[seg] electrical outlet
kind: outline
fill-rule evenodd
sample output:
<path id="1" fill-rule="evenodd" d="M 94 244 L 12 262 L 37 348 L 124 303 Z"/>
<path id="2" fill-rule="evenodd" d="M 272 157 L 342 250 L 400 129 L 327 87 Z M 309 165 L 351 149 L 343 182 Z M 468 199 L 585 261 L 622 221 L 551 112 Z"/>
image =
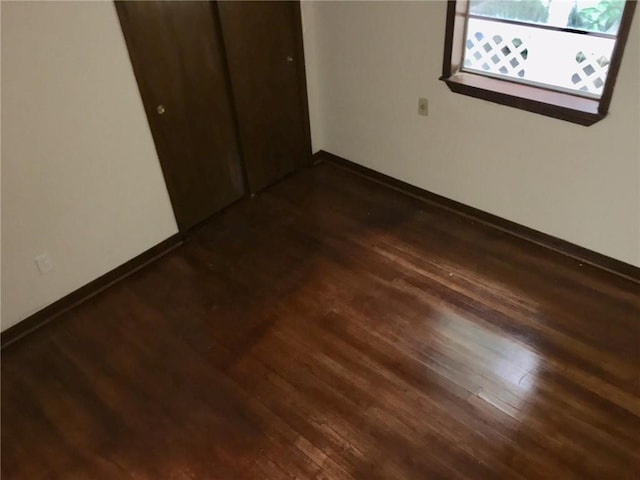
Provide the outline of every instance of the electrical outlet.
<path id="1" fill-rule="evenodd" d="M 49 273 L 53 269 L 53 265 L 50 257 L 46 252 L 35 257 L 34 260 L 39 271 L 43 275 Z"/>
<path id="2" fill-rule="evenodd" d="M 421 98 L 423 97 L 419 98 L 418 107 L 418 114 L 424 116 L 428 116 L 428 102 L 427 98 Z"/>

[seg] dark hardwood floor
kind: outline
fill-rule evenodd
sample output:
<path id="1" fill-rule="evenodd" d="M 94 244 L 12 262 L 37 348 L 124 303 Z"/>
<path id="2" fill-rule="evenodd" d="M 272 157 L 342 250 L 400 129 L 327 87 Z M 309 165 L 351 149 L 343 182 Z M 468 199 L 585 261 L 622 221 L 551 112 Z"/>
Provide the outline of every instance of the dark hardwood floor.
<path id="1" fill-rule="evenodd" d="M 289 178 L 252 200 L 242 201 L 204 224 L 182 247 L 2 351 L 2 479 L 332 479 L 539 478 L 614 479 L 640 477 L 640 285 L 420 202 L 326 163 Z"/>

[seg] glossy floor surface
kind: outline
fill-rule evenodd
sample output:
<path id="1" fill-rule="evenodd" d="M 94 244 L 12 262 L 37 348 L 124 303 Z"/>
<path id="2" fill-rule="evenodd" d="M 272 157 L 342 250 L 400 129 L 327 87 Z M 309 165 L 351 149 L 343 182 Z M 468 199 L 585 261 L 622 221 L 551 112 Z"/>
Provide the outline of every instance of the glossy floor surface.
<path id="1" fill-rule="evenodd" d="M 363 479 L 640 478 L 640 287 L 635 284 L 411 198 L 328 164 L 322 164 L 288 179 L 253 199 L 240 202 L 198 228 L 185 245 L 2 352 L 2 479 Z"/>

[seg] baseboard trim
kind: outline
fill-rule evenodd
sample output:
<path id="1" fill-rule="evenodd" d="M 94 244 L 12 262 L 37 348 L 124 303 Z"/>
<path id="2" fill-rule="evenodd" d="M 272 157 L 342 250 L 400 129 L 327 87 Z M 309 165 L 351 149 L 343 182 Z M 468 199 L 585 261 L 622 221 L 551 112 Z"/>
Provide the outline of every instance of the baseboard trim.
<path id="1" fill-rule="evenodd" d="M 324 161 L 408 195 L 467 218 L 544 247 L 590 265 L 614 274 L 640 284 L 640 268 L 577 245 L 567 241 L 522 225 L 431 192 L 381 173 L 336 155 L 321 150 L 313 155 L 316 162 Z"/>
<path id="2" fill-rule="evenodd" d="M 62 314 L 79 305 L 127 277 L 133 274 L 183 244 L 183 235 L 175 234 L 128 261 L 49 305 L 0 333 L 0 348 L 3 349 L 50 322 Z"/>

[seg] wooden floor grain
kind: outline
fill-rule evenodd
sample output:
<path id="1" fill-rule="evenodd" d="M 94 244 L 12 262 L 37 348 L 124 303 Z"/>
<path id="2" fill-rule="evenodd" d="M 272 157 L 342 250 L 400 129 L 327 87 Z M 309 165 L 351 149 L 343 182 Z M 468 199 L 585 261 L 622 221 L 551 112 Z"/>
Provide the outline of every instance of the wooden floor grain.
<path id="1" fill-rule="evenodd" d="M 243 201 L 207 222 L 182 247 L 2 352 L 2 479 L 417 479 L 486 478 L 615 479 L 640 477 L 640 287 L 631 282 L 421 202 L 325 163 L 288 179 L 254 199 Z"/>

